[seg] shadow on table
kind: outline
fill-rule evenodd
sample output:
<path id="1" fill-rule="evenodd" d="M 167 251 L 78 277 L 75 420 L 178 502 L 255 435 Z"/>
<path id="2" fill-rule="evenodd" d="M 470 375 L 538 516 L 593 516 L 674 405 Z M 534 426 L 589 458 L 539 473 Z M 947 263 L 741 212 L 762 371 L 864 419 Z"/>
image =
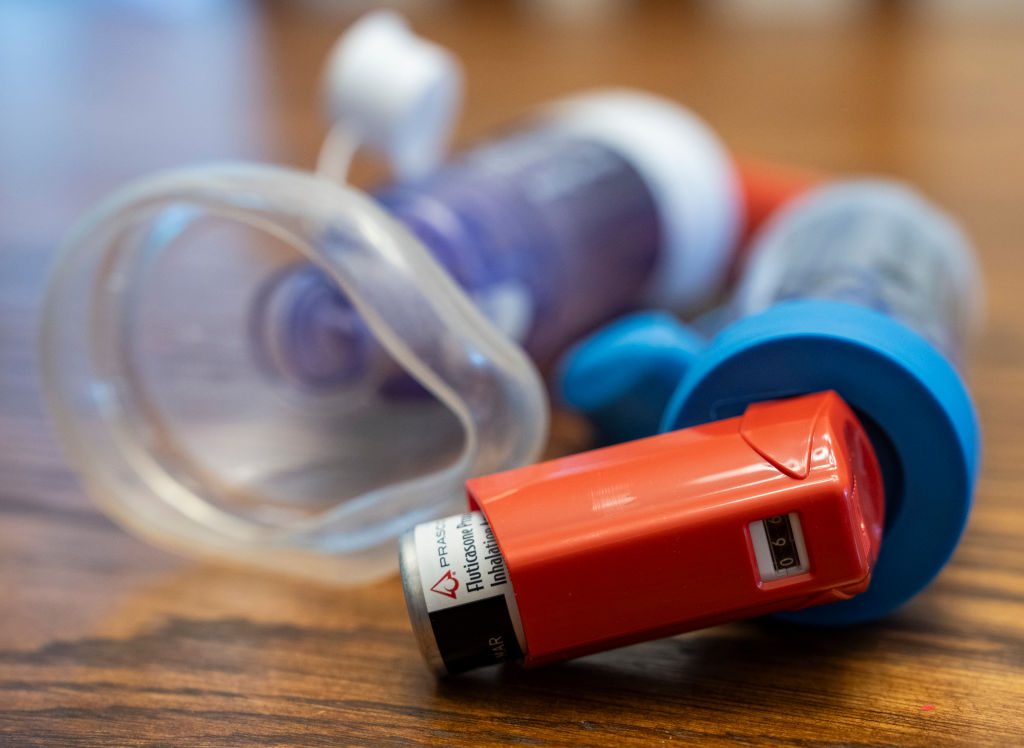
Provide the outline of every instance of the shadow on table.
<path id="1" fill-rule="evenodd" d="M 881 656 L 881 641 L 887 626 L 879 624 L 842 628 L 810 628 L 766 619 L 729 625 L 621 649 L 562 664 L 530 670 L 515 666 L 439 680 L 435 696 L 450 709 L 471 699 L 480 708 L 511 716 L 511 721 L 577 722 L 617 720 L 635 723 L 639 717 L 656 721 L 657 714 L 678 716 L 683 710 L 699 725 L 702 717 L 710 722 L 739 712 L 755 720 L 757 713 L 797 708 L 803 717 L 819 713 L 827 720 L 851 691 L 849 682 L 863 682 L 856 672 L 869 669 L 874 658 Z"/>

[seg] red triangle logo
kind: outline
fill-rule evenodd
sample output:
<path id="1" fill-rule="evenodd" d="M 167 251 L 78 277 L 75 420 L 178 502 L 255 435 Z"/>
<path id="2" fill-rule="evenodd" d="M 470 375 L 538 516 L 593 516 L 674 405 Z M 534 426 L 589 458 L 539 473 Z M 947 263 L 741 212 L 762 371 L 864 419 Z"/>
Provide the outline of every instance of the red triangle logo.
<path id="1" fill-rule="evenodd" d="M 456 592 L 459 587 L 459 582 L 454 576 L 450 569 L 430 588 L 434 592 L 456 600 Z"/>

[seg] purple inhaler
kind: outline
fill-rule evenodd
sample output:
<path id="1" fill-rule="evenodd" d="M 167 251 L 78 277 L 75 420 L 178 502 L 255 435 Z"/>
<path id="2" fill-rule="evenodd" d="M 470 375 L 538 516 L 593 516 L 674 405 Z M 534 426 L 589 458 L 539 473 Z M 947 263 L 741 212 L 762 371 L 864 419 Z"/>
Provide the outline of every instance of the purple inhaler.
<path id="1" fill-rule="evenodd" d="M 457 96 L 451 56 L 414 36 L 397 16 L 376 13 L 354 25 L 332 55 L 327 87 L 335 123 L 315 173 L 245 164 L 214 165 L 160 174 L 127 186 L 87 215 L 69 238 L 50 286 L 41 336 L 43 382 L 58 433 L 94 496 L 112 516 L 143 536 L 178 551 L 338 582 L 378 578 L 395 567 L 394 540 L 420 521 L 456 511 L 466 477 L 507 470 L 535 460 L 546 439 L 547 398 L 533 362 L 546 363 L 582 333 L 637 305 L 691 309 L 715 295 L 726 276 L 741 221 L 740 193 L 730 157 L 704 123 L 671 102 L 637 92 L 600 92 L 557 103 L 526 124 L 442 162 L 442 146 Z M 391 165 L 396 183 L 369 196 L 344 183 L 349 154 L 361 146 L 379 151 Z"/>
<path id="2" fill-rule="evenodd" d="M 606 93 L 572 100 L 532 127 L 468 150 L 426 178 L 382 189 L 373 196 L 388 213 L 413 233 L 492 322 L 544 366 L 578 336 L 658 295 L 660 303 L 684 309 L 714 293 L 727 266 L 739 213 L 731 164 L 712 134 L 696 119 L 673 104 L 636 93 Z M 256 332 L 275 369 L 297 384 L 314 388 L 342 386 L 363 376 L 379 357 L 373 337 L 355 310 L 326 275 L 312 266 L 298 265 L 273 279 L 266 290 L 263 308 L 256 310 Z M 403 391 L 400 380 L 385 376 L 387 389 Z M 671 209 L 679 201 L 694 206 L 680 215 Z M 712 207 L 695 221 L 693 207 Z M 677 269 L 682 255 L 686 255 L 686 270 Z M 668 141 L 668 149 L 658 152 L 659 141 Z"/>
<path id="3" fill-rule="evenodd" d="M 639 173 L 621 156 L 600 144 L 557 134 L 531 132 L 469 151 L 439 172 L 416 185 L 399 185 L 376 193 L 377 202 L 416 235 L 494 324 L 523 345 L 538 362 L 547 362 L 567 344 L 599 323 L 631 309 L 643 296 L 659 257 L 662 233 L 655 201 Z M 331 279 L 313 265 L 299 265 L 274 279 L 266 294 L 260 336 L 272 336 L 278 353 L 273 358 L 287 367 L 289 378 L 311 387 L 339 385 L 361 376 L 374 358 L 371 332 Z"/>

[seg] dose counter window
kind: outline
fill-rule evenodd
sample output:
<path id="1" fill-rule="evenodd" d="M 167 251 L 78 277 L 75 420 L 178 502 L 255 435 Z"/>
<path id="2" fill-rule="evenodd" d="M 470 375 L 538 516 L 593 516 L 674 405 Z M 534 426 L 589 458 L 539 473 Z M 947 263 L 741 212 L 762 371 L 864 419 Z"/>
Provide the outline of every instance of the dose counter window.
<path id="1" fill-rule="evenodd" d="M 809 569 L 808 559 L 799 517 L 795 512 L 783 515 L 778 515 L 750 523 L 749 528 L 761 581 L 771 581 L 804 573 Z"/>

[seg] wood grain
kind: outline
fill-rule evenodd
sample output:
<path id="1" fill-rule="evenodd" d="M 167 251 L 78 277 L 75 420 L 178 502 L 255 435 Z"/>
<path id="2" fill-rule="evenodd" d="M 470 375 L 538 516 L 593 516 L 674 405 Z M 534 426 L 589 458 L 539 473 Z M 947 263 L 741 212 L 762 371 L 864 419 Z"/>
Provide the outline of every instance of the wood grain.
<path id="1" fill-rule="evenodd" d="M 192 563 L 148 547 L 113 525 L 83 495 L 53 444 L 38 401 L 33 336 L 45 273 L 63 231 L 83 209 L 124 180 L 165 166 L 233 156 L 311 164 L 322 130 L 316 100 L 318 65 L 346 19 L 305 15 L 293 6 L 229 5 L 212 17 L 159 22 L 67 4 L 24 2 L 0 4 L 0 504 L 0 742 L 11 745 L 334 745 L 437 744 L 640 745 L 707 740 L 748 744 L 1005 745 L 1024 743 L 1024 457 L 1019 430 L 1024 421 L 1024 312 L 1021 306 L 1024 167 L 1019 145 L 1024 126 L 1024 29 L 1012 22 L 946 25 L 920 22 L 895 11 L 867 15 L 843 27 L 790 29 L 726 24 L 675 4 L 649 4 L 606 25 L 552 27 L 498 3 L 453 3 L 419 19 L 420 29 L 464 55 L 470 86 L 461 138 L 471 137 L 554 95 L 597 84 L 635 84 L 684 100 L 709 117 L 738 151 L 830 170 L 887 172 L 915 181 L 962 219 L 981 249 L 988 289 L 988 319 L 968 372 L 985 430 L 984 466 L 971 525 L 952 564 L 928 591 L 886 622 L 848 630 L 804 630 L 771 623 L 743 623 L 628 648 L 533 672 L 498 668 L 439 683 L 422 666 L 409 630 L 398 582 L 342 591 Z M 582 445 L 575 425 L 559 420 L 556 451 Z"/>

